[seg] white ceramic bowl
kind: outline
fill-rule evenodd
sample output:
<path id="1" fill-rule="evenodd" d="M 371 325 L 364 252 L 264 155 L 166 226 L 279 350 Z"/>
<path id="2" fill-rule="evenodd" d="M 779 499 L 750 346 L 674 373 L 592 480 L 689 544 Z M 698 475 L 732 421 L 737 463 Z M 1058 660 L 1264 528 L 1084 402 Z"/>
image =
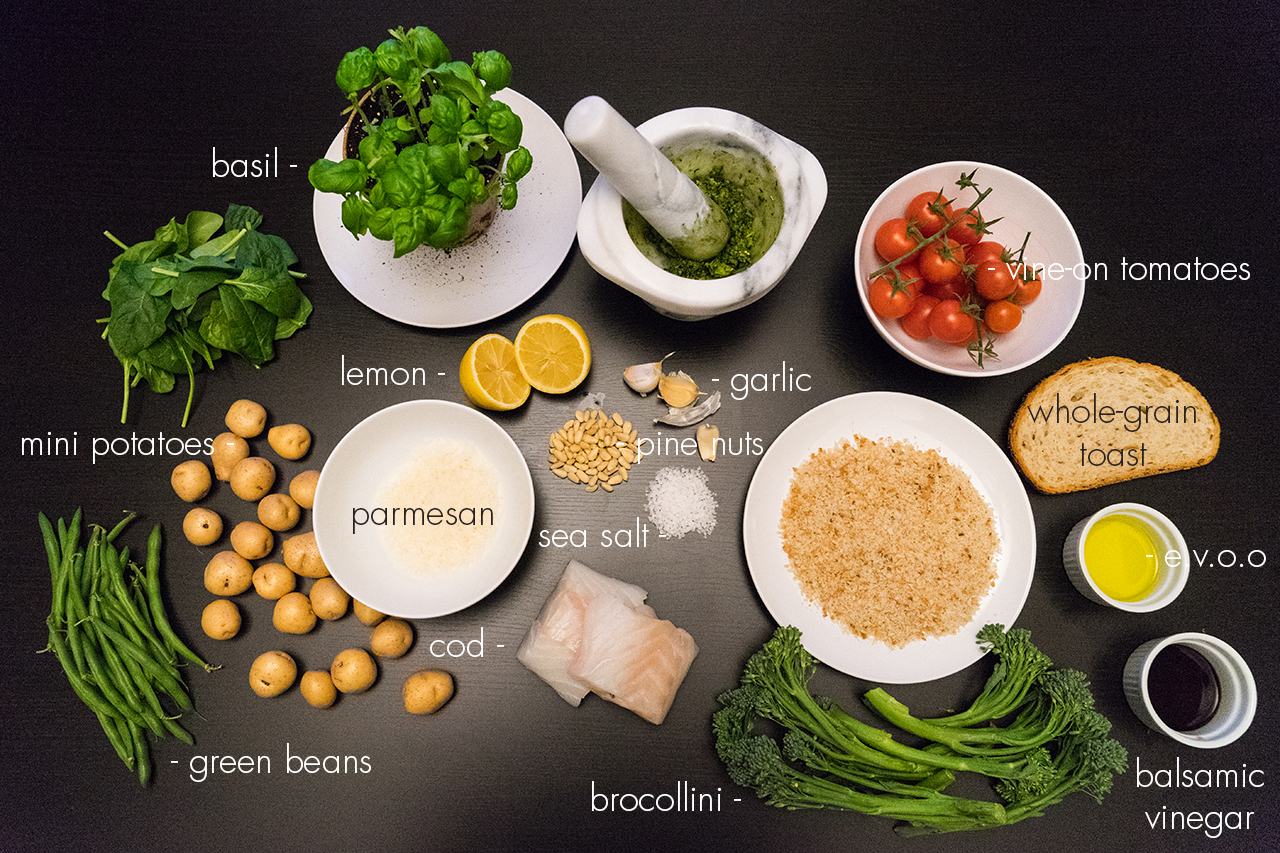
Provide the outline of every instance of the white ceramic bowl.
<path id="1" fill-rule="evenodd" d="M 1068 576 L 1077 590 L 1094 602 L 1130 612 L 1148 612 L 1163 608 L 1176 599 L 1183 589 L 1189 574 L 1190 556 L 1185 539 L 1173 522 L 1153 508 L 1138 503 L 1118 503 L 1104 508 L 1077 523 L 1067 537 L 1063 547 L 1063 562 Z M 1148 595 L 1137 601 L 1125 601 L 1111 598 L 1099 588 L 1087 570 L 1084 557 L 1084 542 L 1090 530 L 1100 519 L 1114 515 L 1125 515 L 1141 524 L 1151 536 L 1155 544 L 1158 564 L 1156 583 Z M 1172 563 L 1165 557 L 1174 551 L 1178 556 Z"/>
<path id="2" fill-rule="evenodd" d="M 533 480 L 521 452 L 509 435 L 489 417 L 466 406 L 443 400 L 415 400 L 387 407 L 360 422 L 340 441 L 320 471 L 312 517 L 319 551 L 334 578 L 352 597 L 385 614 L 409 618 L 425 618 L 446 615 L 473 605 L 498 587 L 516 565 L 528 544 L 534 512 Z M 390 478 L 424 446 L 435 439 L 469 442 L 489 461 L 499 476 L 495 532 L 482 556 L 472 565 L 432 572 L 418 572 L 401 566 L 384 546 L 382 530 L 367 524 L 357 528 L 352 519 L 356 508 L 378 507 Z"/>
<path id="3" fill-rule="evenodd" d="M 598 177 L 583 201 L 578 220 L 578 242 L 584 257 L 597 272 L 637 295 L 662 314 L 684 320 L 704 319 L 740 308 L 766 295 L 783 277 L 799 253 L 826 201 L 827 180 L 819 162 L 808 150 L 742 114 L 715 108 L 685 108 L 661 114 L 637 126 L 638 132 L 659 148 L 673 144 L 693 148 L 699 142 L 732 148 L 738 147 L 761 154 L 773 167 L 783 193 L 784 218 L 781 230 L 771 247 L 750 267 L 727 277 L 703 281 L 680 277 L 658 267 L 641 252 L 626 230 L 619 192 L 602 176 Z"/>
<path id="4" fill-rule="evenodd" d="M 857 235 L 855 265 L 859 297 L 875 329 L 895 350 L 917 364 L 942 373 L 960 376 L 995 376 L 1019 370 L 1040 360 L 1058 345 L 1073 326 L 1082 304 L 1086 281 L 1085 264 L 1079 241 L 1066 215 L 1050 197 L 1027 179 L 998 166 L 968 161 L 953 161 L 928 166 L 906 175 L 887 188 L 871 206 Z M 965 348 L 933 339 L 918 341 L 905 334 L 898 319 L 881 319 L 870 307 L 866 287 L 871 274 L 884 264 L 873 248 L 876 230 L 887 220 L 904 216 L 907 204 L 919 193 L 943 190 L 957 212 L 971 204 L 977 194 L 974 189 L 958 190 L 955 185 L 961 174 L 975 171 L 974 182 L 993 190 L 980 207 L 986 220 L 1002 219 L 993 226 L 990 238 L 1016 251 L 1030 230 L 1024 261 L 1045 266 L 1042 294 L 1025 308 L 1020 326 L 996 339 L 997 360 L 984 359 L 985 367 L 978 367 Z"/>
<path id="5" fill-rule="evenodd" d="M 1185 632 L 1149 641 L 1138 647 L 1129 657 L 1124 670 L 1123 681 L 1126 697 L 1134 713 L 1150 728 L 1188 746 L 1199 748 L 1215 748 L 1225 746 L 1237 740 L 1249 727 L 1256 712 L 1257 700 L 1257 686 L 1248 665 L 1235 649 L 1220 639 L 1203 633 Z M 1163 722 L 1155 712 L 1147 687 L 1147 678 L 1153 659 L 1163 648 L 1176 643 L 1186 645 L 1201 653 L 1211 664 L 1218 678 L 1220 692 L 1218 709 L 1210 720 L 1198 729 L 1186 732 L 1176 731 Z"/>

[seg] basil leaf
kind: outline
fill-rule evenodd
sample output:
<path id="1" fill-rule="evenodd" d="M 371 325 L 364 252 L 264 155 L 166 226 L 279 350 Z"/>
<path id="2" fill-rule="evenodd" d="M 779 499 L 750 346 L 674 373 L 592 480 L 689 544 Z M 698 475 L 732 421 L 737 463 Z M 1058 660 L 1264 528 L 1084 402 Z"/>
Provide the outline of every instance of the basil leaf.
<path id="1" fill-rule="evenodd" d="M 336 74 L 336 83 L 343 92 L 350 94 L 373 85 L 376 68 L 376 64 L 373 53 L 366 47 L 361 47 L 347 53 L 340 62 Z"/>
<path id="2" fill-rule="evenodd" d="M 514 150 L 508 157 L 505 169 L 505 177 L 510 182 L 515 182 L 527 175 L 531 168 L 533 160 L 529 151 L 522 146 Z"/>
<path id="3" fill-rule="evenodd" d="M 443 91 L 457 94 L 476 106 L 486 103 L 489 99 L 483 85 L 470 66 L 460 61 L 453 61 L 442 64 L 428 72 Z"/>
<path id="4" fill-rule="evenodd" d="M 431 30 L 424 26 L 417 26 L 408 31 L 405 35 L 405 43 L 417 64 L 425 68 L 432 68 L 450 60 L 450 52 L 438 35 Z"/>
<path id="5" fill-rule="evenodd" d="M 319 191 L 344 194 L 358 192 L 367 184 L 368 174 L 365 164 L 359 160 L 347 159 L 338 162 L 322 159 L 312 164 L 308 171 L 308 178 L 313 187 Z M 391 148 L 394 152 L 394 143 Z"/>
<path id="6" fill-rule="evenodd" d="M 490 50 L 473 54 L 472 68 L 477 76 L 484 80 L 486 90 L 490 93 L 506 88 L 510 83 L 512 72 L 511 64 L 502 53 Z"/>

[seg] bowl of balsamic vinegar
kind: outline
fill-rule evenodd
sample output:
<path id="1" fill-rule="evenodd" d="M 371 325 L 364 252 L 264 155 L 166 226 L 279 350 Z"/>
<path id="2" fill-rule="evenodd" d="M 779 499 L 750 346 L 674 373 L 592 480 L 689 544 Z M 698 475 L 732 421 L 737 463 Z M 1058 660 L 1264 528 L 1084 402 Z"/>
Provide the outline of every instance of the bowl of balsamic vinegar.
<path id="1" fill-rule="evenodd" d="M 1199 748 L 1217 748 L 1234 742 L 1247 730 L 1255 714 L 1257 701 L 1256 683 L 1246 662 L 1230 645 L 1211 635 L 1187 632 L 1152 640 L 1137 648 L 1128 659 L 1124 672 L 1124 692 L 1133 711 L 1148 727 L 1186 745 Z"/>

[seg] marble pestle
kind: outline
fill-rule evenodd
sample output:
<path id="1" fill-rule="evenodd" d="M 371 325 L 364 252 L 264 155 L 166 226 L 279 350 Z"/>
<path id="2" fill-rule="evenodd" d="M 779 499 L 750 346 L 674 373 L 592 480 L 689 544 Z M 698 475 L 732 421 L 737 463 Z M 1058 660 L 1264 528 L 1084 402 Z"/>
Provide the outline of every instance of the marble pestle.
<path id="1" fill-rule="evenodd" d="M 729 226 L 725 212 L 600 96 L 588 96 L 574 105 L 565 119 L 564 132 L 571 143 L 676 251 L 692 260 L 704 260 L 713 257 L 723 249 L 729 237 Z"/>

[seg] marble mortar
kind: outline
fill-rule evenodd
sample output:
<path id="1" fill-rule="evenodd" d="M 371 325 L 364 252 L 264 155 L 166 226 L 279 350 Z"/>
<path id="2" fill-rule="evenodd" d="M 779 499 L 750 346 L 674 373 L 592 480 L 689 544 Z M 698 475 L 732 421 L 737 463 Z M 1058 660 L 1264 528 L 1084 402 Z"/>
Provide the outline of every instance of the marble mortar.
<path id="1" fill-rule="evenodd" d="M 681 320 L 705 319 L 740 308 L 764 296 L 781 280 L 795 260 L 825 204 L 827 189 L 826 175 L 816 158 L 806 149 L 746 116 L 722 109 L 694 107 L 676 110 L 653 117 L 636 128 L 642 135 L 659 148 L 678 146 L 686 149 L 699 146 L 745 150 L 764 158 L 774 170 L 783 197 L 783 220 L 772 246 L 753 264 L 732 276 L 708 280 L 687 279 L 667 272 L 647 258 L 629 235 L 624 221 L 621 194 L 603 177 L 598 177 L 584 199 L 578 218 L 578 241 L 584 257 L 597 272 L 645 300 L 660 313 Z"/>

